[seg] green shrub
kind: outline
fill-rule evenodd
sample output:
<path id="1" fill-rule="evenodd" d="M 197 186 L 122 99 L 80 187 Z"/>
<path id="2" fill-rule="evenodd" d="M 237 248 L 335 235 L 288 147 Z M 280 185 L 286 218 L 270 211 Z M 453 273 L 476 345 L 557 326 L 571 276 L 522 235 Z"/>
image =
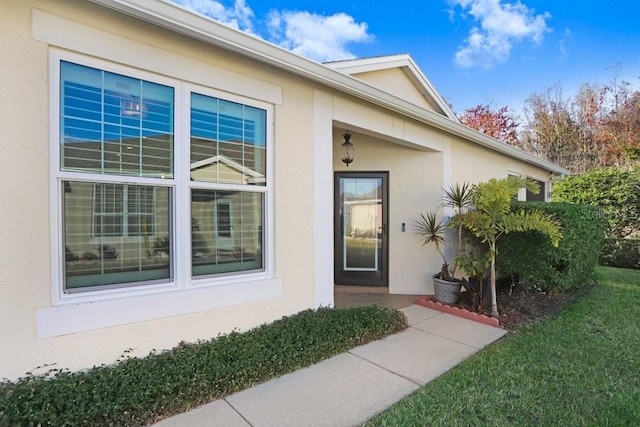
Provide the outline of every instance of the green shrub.
<path id="1" fill-rule="evenodd" d="M 400 311 L 373 305 L 359 308 L 307 310 L 272 323 L 260 326 L 245 333 L 234 332 L 211 340 L 191 344 L 183 343 L 168 351 L 151 354 L 144 358 L 123 357 L 118 363 L 79 372 L 53 370 L 46 376 L 28 375 L 14 382 L 5 381 L 0 384 L 0 425 L 52 425 L 85 426 L 108 425 L 143 425 L 306 366 L 310 365 L 367 342 L 378 339 L 406 328 L 406 319 Z"/>
<path id="2" fill-rule="evenodd" d="M 600 259 L 601 265 L 623 268 L 640 269 L 640 239 L 626 239 L 609 238 L 605 239 L 603 252 Z"/>
<path id="3" fill-rule="evenodd" d="M 639 218 L 640 214 L 640 168 L 629 170 L 612 167 L 597 168 L 580 175 L 567 176 L 553 185 L 553 202 L 565 202 L 595 206 L 599 208 L 599 212 L 607 221 L 607 235 L 613 237 L 624 237 L 640 230 Z"/>
<path id="4" fill-rule="evenodd" d="M 593 280 L 594 269 L 598 264 L 603 245 L 605 222 L 596 207 L 566 203 L 518 202 L 514 207 L 526 209 L 539 209 L 556 217 L 560 221 L 563 237 L 558 247 L 554 248 L 546 237 L 537 232 L 511 233 L 505 236 L 499 244 L 497 262 L 501 274 L 518 276 L 523 283 L 548 291 L 563 291 L 577 288 Z"/>

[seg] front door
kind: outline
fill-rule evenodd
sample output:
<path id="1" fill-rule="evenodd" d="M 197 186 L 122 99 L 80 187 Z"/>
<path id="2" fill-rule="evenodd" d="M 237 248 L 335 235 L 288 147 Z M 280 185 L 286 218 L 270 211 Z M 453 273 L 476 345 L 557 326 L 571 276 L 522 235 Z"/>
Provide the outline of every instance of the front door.
<path id="1" fill-rule="evenodd" d="M 335 284 L 342 285 L 387 286 L 388 271 L 387 212 L 388 173 L 341 172 L 335 174 L 334 190 L 335 194 L 334 230 L 335 254 L 334 266 Z"/>

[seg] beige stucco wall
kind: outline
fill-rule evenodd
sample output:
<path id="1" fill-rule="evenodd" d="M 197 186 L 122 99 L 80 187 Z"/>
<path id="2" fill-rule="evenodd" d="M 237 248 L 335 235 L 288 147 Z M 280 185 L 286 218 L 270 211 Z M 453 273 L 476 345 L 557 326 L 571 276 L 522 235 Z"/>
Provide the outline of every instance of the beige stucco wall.
<path id="1" fill-rule="evenodd" d="M 389 135 L 376 138 L 370 135 L 353 133 L 350 141 L 355 145 L 356 153 L 354 162 L 347 167 L 340 161 L 340 145 L 343 141 L 342 128 L 334 131 L 334 168 L 338 171 L 389 171 L 389 292 L 393 294 L 433 294 L 433 285 L 431 276 L 439 270 L 442 260 L 433 247 L 422 247 L 413 225 L 420 214 L 436 209 L 441 217 L 445 213 L 439 206 L 442 196 L 442 189 L 452 183 L 461 182 L 478 183 L 494 177 L 501 178 L 516 174 L 544 181 L 548 179 L 548 171 L 461 139 L 443 134 L 421 126 L 420 139 L 424 145 L 434 147 L 419 149 L 405 147 L 384 139 L 393 139 Z M 445 247 L 445 252 L 449 261 L 453 262 L 455 250 L 455 234 L 452 229 L 447 237 L 453 241 Z M 379 124 L 370 124 L 370 128 L 378 128 L 383 135 L 385 126 Z M 386 134 L 393 134 L 394 126 L 388 125 Z M 406 231 L 402 232 L 402 222 L 406 225 Z M 406 126 L 410 127 L 414 124 L 409 122 Z"/>
<path id="2" fill-rule="evenodd" d="M 253 62 L 167 32 L 88 2 L 43 0 L 28 2 L 3 2 L 0 25 L 8 36 L 0 40 L 2 57 L 9 60 L 0 61 L 0 99 L 0 124 L 3 130 L 2 142 L 4 150 L 0 166 L 0 176 L 5 184 L 2 193 L 5 209 L 0 210 L 0 268 L 2 285 L 0 289 L 0 377 L 13 378 L 44 364 L 54 364 L 61 368 L 78 369 L 115 361 L 126 349 L 133 349 L 135 354 L 143 355 L 154 349 L 171 348 L 182 340 L 191 341 L 212 337 L 235 328 L 244 329 L 314 306 L 313 230 L 309 223 L 313 218 L 313 183 L 312 168 L 300 166 L 313 164 L 312 144 L 300 142 L 312 140 L 312 87 L 287 74 L 265 69 Z M 232 92 L 253 87 L 266 88 L 266 94 L 258 92 L 257 99 L 282 97 L 274 105 L 274 163 L 278 165 L 273 175 L 275 199 L 275 244 L 274 277 L 281 281 L 281 296 L 260 301 L 53 337 L 37 339 L 39 326 L 36 320 L 39 311 L 52 306 L 52 290 L 58 279 L 52 276 L 50 246 L 53 225 L 50 220 L 51 195 L 49 133 L 49 44 L 41 39 L 46 36 L 67 43 L 65 29 L 42 28 L 43 15 L 47 20 L 60 17 L 74 24 L 73 49 L 109 61 L 129 58 L 128 63 L 143 70 L 179 78 L 182 72 L 200 79 L 197 83 Z M 123 297 L 123 306 L 137 299 Z M 145 298 L 140 298 L 140 306 L 145 305 Z"/>
<path id="3" fill-rule="evenodd" d="M 353 76 L 372 85 L 407 101 L 420 106 L 430 111 L 439 112 L 424 96 L 418 89 L 408 78 L 404 71 L 398 68 L 391 68 L 380 70 L 353 74 Z"/>
<path id="4" fill-rule="evenodd" d="M 414 222 L 420 213 L 437 208 L 443 181 L 442 153 L 434 150 L 423 151 L 398 145 L 372 136 L 354 133 L 351 139 L 356 148 L 356 159 L 347 169 L 340 159 L 340 145 L 344 140 L 338 128 L 334 135 L 334 167 L 336 171 L 356 172 L 354 171 L 389 172 L 389 206 L 387 232 L 389 244 L 389 292 L 400 294 L 421 294 L 432 293 L 431 276 L 441 263 L 439 256 L 432 248 L 422 247 L 418 237 L 414 232 Z M 442 135 L 432 134 L 433 143 L 441 144 Z M 404 222 L 406 231 L 401 231 Z"/>
<path id="5" fill-rule="evenodd" d="M 519 175 L 546 182 L 549 178 L 549 172 L 535 166 L 488 149 L 475 144 L 471 144 L 458 138 L 453 138 L 452 151 L 454 160 L 452 163 L 452 178 L 453 182 L 468 182 L 472 183 L 484 181 L 494 177 L 502 178 L 511 175 Z"/>
<path id="6" fill-rule="evenodd" d="M 0 210 L 0 268 L 2 283 L 0 287 L 0 377 L 14 378 L 47 363 L 60 368 L 78 369 L 114 361 L 128 348 L 138 355 L 175 346 L 178 342 L 209 338 L 236 328 L 244 329 L 314 306 L 332 290 L 324 271 L 331 269 L 327 247 L 332 241 L 326 216 L 331 217 L 331 173 L 338 170 L 389 171 L 389 280 L 391 293 L 419 294 L 432 293 L 431 275 L 439 268 L 440 260 L 433 248 L 421 247 L 412 225 L 420 213 L 437 207 L 443 186 L 456 181 L 477 181 L 514 172 L 544 180 L 545 172 L 484 148 L 467 143 L 392 112 L 356 100 L 237 55 L 176 35 L 91 3 L 68 0 L 35 0 L 3 4 L 0 24 L 8 36 L 0 40 L 1 56 L 12 60 L 0 61 L 0 121 L 4 151 L 0 161 L 0 178 L 5 183 L 2 193 L 5 209 Z M 273 230 L 273 278 L 269 286 L 276 290 L 250 301 L 189 312 L 60 335 L 51 334 L 38 338 L 42 329 L 56 329 L 42 323 L 56 318 L 56 258 L 51 250 L 59 225 L 55 220 L 56 192 L 50 175 L 51 149 L 48 96 L 51 89 L 49 63 L 52 47 L 120 64 L 269 103 L 273 108 L 273 160 L 276 168 L 266 178 L 274 183 Z M 182 301 L 199 301 L 198 295 L 243 298 L 244 282 L 209 288 L 203 287 L 111 299 L 106 304 L 115 309 L 109 316 L 131 316 L 131 312 L 157 304 L 164 310 L 172 310 L 171 295 Z M 348 169 L 338 160 L 343 129 L 351 129 L 357 152 L 355 161 Z M 66 305 L 66 322 L 89 320 L 102 303 L 84 303 Z M 413 87 L 403 86 L 401 93 L 428 109 Z M 407 82 L 400 70 L 379 76 L 381 84 L 397 77 Z M 317 160 L 333 148 L 325 164 Z"/>

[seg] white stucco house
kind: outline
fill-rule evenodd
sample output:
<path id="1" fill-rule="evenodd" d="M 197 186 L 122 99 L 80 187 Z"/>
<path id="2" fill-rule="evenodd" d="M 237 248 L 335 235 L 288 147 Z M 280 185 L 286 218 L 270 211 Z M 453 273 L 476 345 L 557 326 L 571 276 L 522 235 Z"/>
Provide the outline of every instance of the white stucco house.
<path id="1" fill-rule="evenodd" d="M 397 294 L 432 294 L 430 276 L 440 267 L 437 252 L 420 244 L 411 226 L 420 213 L 437 207 L 443 190 L 449 183 L 519 175 L 537 179 L 549 193 L 551 179 L 568 171 L 462 126 L 408 54 L 320 64 L 161 0 L 24 0 L 3 3 L 0 23 L 4 36 L 0 44 L 0 114 L 3 154 L 0 158 L 3 208 L 0 212 L 0 332 L 0 377 L 15 378 L 46 364 L 73 370 L 115 361 L 127 348 L 139 355 L 233 330 L 246 329 L 304 309 L 333 304 L 334 290 L 368 289 Z M 341 162 L 341 147 L 348 132 L 355 149 L 353 163 Z"/>

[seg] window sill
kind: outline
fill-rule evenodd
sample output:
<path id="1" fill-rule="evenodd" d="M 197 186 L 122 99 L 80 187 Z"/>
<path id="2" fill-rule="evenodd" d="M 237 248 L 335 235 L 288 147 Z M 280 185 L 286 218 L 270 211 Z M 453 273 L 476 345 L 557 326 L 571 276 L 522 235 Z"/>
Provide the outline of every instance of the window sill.
<path id="1" fill-rule="evenodd" d="M 41 308 L 36 310 L 36 333 L 38 339 L 43 339 L 134 323 L 193 313 L 282 297 L 282 281 L 278 278 L 274 279 L 261 280 L 208 287 L 193 288 L 168 292 L 106 300 Z"/>

